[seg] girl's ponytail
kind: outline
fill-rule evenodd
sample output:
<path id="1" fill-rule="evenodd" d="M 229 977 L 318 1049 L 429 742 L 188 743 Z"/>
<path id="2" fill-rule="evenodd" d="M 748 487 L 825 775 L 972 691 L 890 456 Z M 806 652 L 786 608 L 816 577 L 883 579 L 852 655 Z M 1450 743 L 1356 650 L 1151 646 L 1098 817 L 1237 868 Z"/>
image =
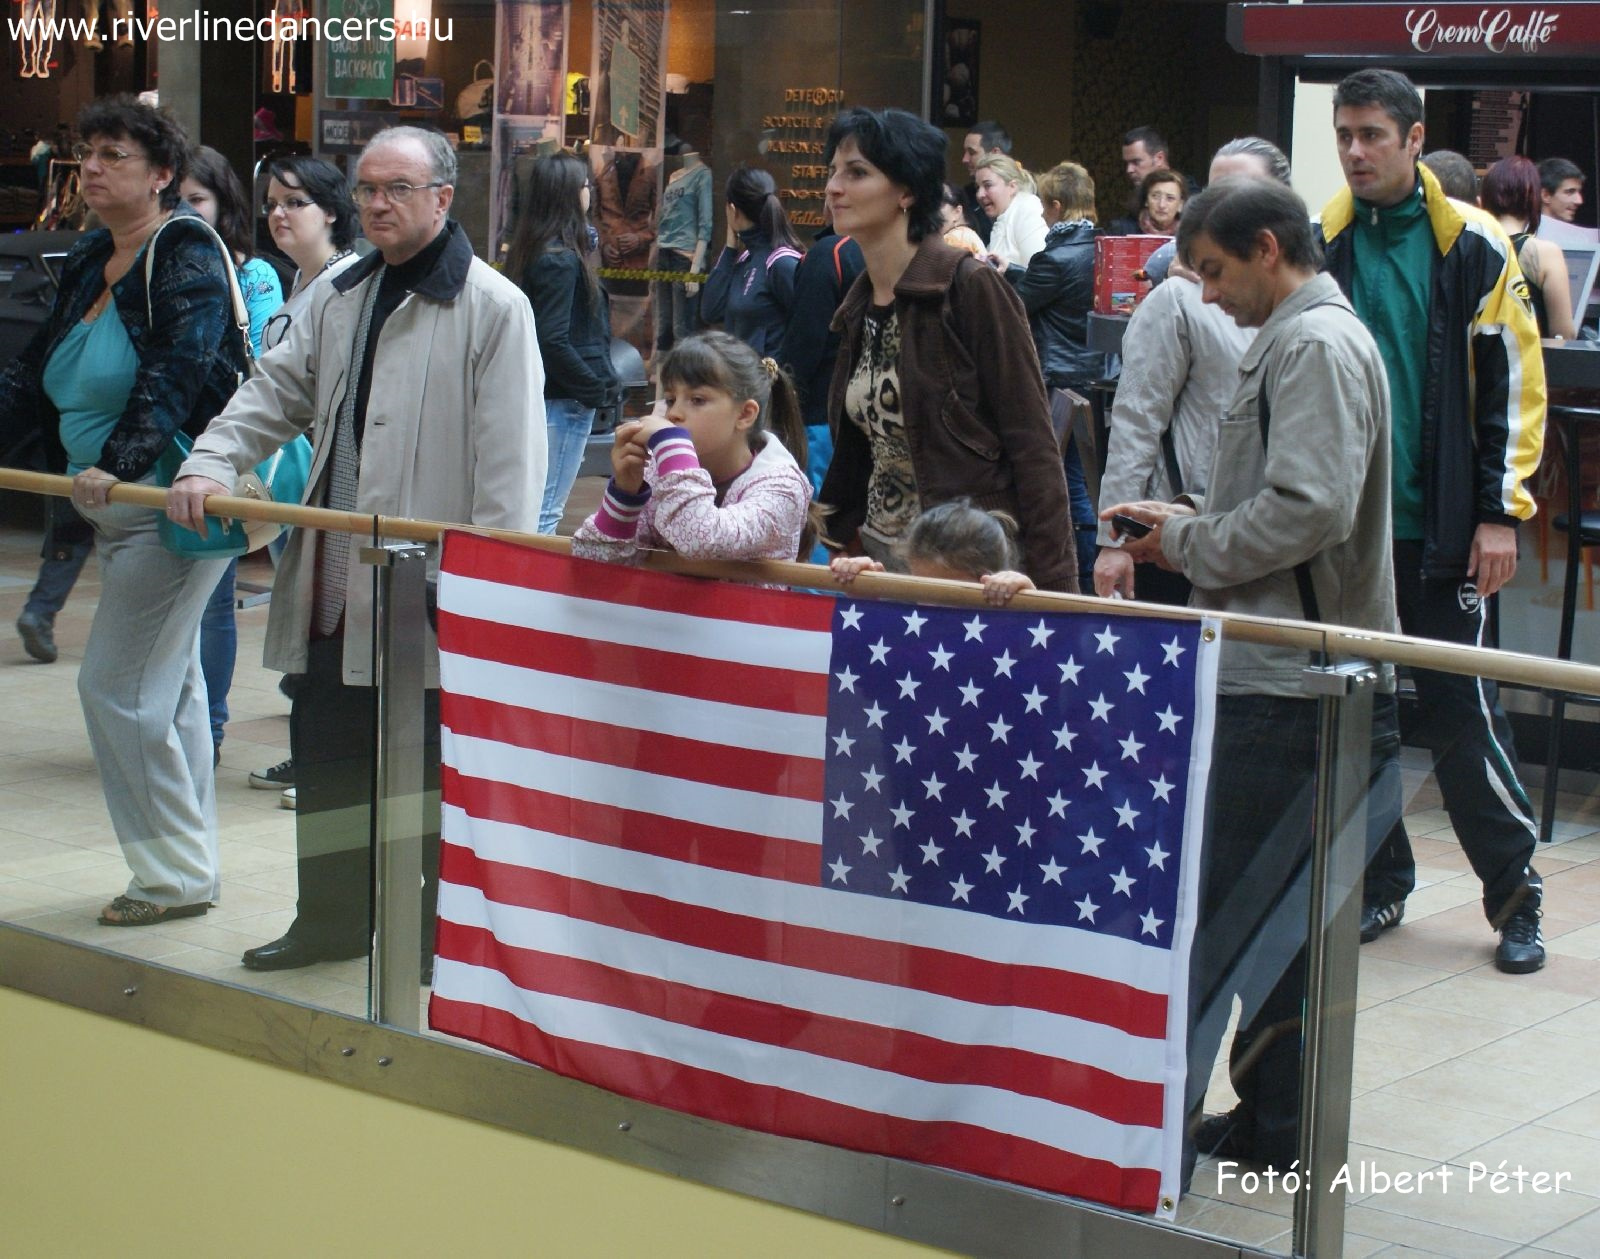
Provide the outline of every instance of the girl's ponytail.
<path id="1" fill-rule="evenodd" d="M 808 437 L 797 390 L 789 373 L 769 356 L 760 361 L 770 380 L 770 391 L 766 406 L 766 427 L 778 437 L 803 472 L 808 467 L 809 453 Z M 814 502 L 808 510 L 807 521 L 802 531 L 797 558 L 803 561 L 809 557 L 819 532 L 818 507 Z"/>

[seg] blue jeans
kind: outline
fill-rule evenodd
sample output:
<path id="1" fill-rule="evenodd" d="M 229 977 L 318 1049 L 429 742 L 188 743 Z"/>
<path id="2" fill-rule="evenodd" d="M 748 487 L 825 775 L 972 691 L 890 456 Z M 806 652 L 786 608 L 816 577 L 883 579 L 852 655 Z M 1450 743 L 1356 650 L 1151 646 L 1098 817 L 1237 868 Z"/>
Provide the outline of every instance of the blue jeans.
<path id="1" fill-rule="evenodd" d="M 656 281 L 652 285 L 655 328 L 655 348 L 658 353 L 667 350 L 699 329 L 700 294 L 689 295 L 683 282 Z M 693 255 L 671 248 L 659 250 L 657 269 L 664 272 L 691 273 Z"/>
<path id="2" fill-rule="evenodd" d="M 47 557 L 41 565 L 36 582 L 26 602 L 25 611 L 51 624 L 64 605 L 93 547 L 92 538 L 72 545 L 65 558 Z"/>
<path id="3" fill-rule="evenodd" d="M 1069 494 L 1070 513 L 1074 529 L 1075 543 L 1081 589 L 1086 592 L 1093 592 L 1093 571 L 1097 550 L 1098 523 L 1095 506 L 1090 495 L 1086 475 L 1073 438 L 1069 438 L 1065 453 L 1064 465 Z"/>
<path id="4" fill-rule="evenodd" d="M 213 748 L 220 748 L 229 714 L 227 700 L 234 672 L 237 650 L 237 632 L 234 603 L 237 558 L 229 560 L 206 605 L 200 624 L 200 646 L 201 668 L 208 693 L 209 715 Z"/>
<path id="5" fill-rule="evenodd" d="M 573 399 L 545 398 L 548 456 L 546 484 L 539 515 L 537 532 L 553 536 L 561 520 L 566 502 L 579 472 L 596 411 Z"/>

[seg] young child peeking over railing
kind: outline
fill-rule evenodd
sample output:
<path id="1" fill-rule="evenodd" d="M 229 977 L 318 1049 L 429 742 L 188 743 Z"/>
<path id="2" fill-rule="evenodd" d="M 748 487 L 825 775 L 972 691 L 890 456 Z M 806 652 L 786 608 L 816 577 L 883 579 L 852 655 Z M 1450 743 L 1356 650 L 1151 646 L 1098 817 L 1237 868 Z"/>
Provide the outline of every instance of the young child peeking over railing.
<path id="1" fill-rule="evenodd" d="M 981 582 L 986 600 L 997 607 L 1006 604 L 1015 594 L 1036 588 L 1029 578 L 1012 567 L 1019 562 L 1015 522 L 1004 513 L 981 510 L 962 497 L 923 511 L 912 523 L 900 540 L 896 551 L 906 571 L 912 576 Z M 849 585 L 860 572 L 884 572 L 884 564 L 865 556 L 834 558 L 829 567 L 840 585 Z"/>
<path id="2" fill-rule="evenodd" d="M 793 560 L 809 555 L 814 536 L 809 516 L 811 489 L 806 473 L 806 435 L 792 381 L 771 358 L 760 358 L 744 342 L 722 332 L 706 332 L 685 339 L 662 357 L 658 373 L 663 395 L 652 416 L 622 424 L 616 429 L 612 453 L 613 473 L 600 507 L 574 534 L 573 555 L 615 562 L 633 562 L 640 549 L 669 549 L 689 558 Z"/>

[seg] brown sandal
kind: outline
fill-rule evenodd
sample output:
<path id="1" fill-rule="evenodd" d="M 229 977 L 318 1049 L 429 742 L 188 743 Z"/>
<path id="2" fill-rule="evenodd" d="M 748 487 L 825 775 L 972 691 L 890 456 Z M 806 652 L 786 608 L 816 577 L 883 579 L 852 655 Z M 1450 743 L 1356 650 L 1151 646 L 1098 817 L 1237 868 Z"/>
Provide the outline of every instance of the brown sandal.
<path id="1" fill-rule="evenodd" d="M 118 927 L 137 927 L 156 924 L 167 920 L 200 916 L 208 912 L 209 902 L 203 902 L 186 906 L 165 907 L 119 894 L 99 915 L 98 922 L 103 925 Z"/>

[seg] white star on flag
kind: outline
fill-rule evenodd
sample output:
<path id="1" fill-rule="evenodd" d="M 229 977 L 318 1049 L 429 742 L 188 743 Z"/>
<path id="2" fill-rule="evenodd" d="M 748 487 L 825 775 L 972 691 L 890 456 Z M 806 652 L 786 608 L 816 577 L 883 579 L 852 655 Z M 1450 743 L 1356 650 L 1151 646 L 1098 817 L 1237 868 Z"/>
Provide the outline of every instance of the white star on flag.
<path id="1" fill-rule="evenodd" d="M 1045 882 L 1051 882 L 1061 885 L 1061 876 L 1069 867 L 1058 864 L 1053 855 L 1047 863 L 1040 863 L 1040 868 Z"/>
<path id="2" fill-rule="evenodd" d="M 932 659 L 934 669 L 949 671 L 949 662 L 955 654 L 943 648 L 942 643 L 929 653 Z"/>
<path id="3" fill-rule="evenodd" d="M 1152 910 L 1148 910 L 1145 914 L 1140 916 L 1141 928 L 1141 934 L 1146 934 L 1157 937 L 1158 931 L 1164 920 L 1157 917 Z"/>
<path id="4" fill-rule="evenodd" d="M 1129 802 L 1115 808 L 1119 820 L 1118 823 L 1119 827 L 1125 826 L 1130 829 L 1134 829 L 1134 821 L 1139 815 L 1139 811 L 1133 809 Z"/>
<path id="5" fill-rule="evenodd" d="M 1078 910 L 1080 920 L 1087 920 L 1093 923 L 1095 914 L 1099 907 L 1087 894 L 1075 904 Z"/>
<path id="6" fill-rule="evenodd" d="M 962 750 L 954 754 L 958 762 L 958 770 L 973 771 L 977 755 L 970 750 L 970 744 L 966 744 Z"/>
<path id="7" fill-rule="evenodd" d="M 909 888 L 910 875 L 903 870 L 903 866 L 897 866 L 895 871 L 891 872 L 889 876 L 892 886 L 890 891 L 908 892 Z"/>
<path id="8" fill-rule="evenodd" d="M 835 810 L 834 815 L 835 818 L 848 817 L 853 804 L 841 793 L 839 797 L 831 802 Z"/>
<path id="9" fill-rule="evenodd" d="M 920 849 L 923 855 L 924 864 L 939 864 L 939 856 L 943 852 L 943 848 L 937 845 L 931 837 Z"/>
<path id="10" fill-rule="evenodd" d="M 915 745 L 911 745 L 903 735 L 901 740 L 892 746 L 896 753 L 896 764 L 903 763 L 911 763 L 916 750 Z"/>
<path id="11" fill-rule="evenodd" d="M 990 788 L 985 789 L 990 807 L 1003 808 L 1005 798 L 1010 794 L 1008 790 L 1001 788 L 997 779 Z"/>
<path id="12" fill-rule="evenodd" d="M 1071 731 L 1067 724 L 1063 724 L 1055 733 L 1057 750 L 1065 749 L 1070 750 L 1077 736 L 1075 732 Z"/>
<path id="13" fill-rule="evenodd" d="M 1032 645 L 1036 647 L 1047 647 L 1049 638 L 1056 632 L 1047 626 L 1042 619 L 1038 625 L 1029 629 L 1029 633 L 1032 637 Z"/>
<path id="14" fill-rule="evenodd" d="M 893 649 L 880 637 L 879 641 L 870 648 L 872 663 L 879 664 L 886 664 L 888 652 Z"/>
<path id="15" fill-rule="evenodd" d="M 838 680 L 841 691 L 854 692 L 858 676 L 848 667 L 835 675 Z"/>
<path id="16" fill-rule="evenodd" d="M 904 617 L 906 631 L 909 635 L 920 637 L 920 629 L 927 623 L 927 619 L 914 610 L 910 614 Z"/>
<path id="17" fill-rule="evenodd" d="M 838 857 L 828 867 L 835 882 L 845 883 L 851 868 L 844 862 L 842 857 Z"/>
<path id="18" fill-rule="evenodd" d="M 866 834 L 860 837 L 864 855 L 876 856 L 883 841 L 870 827 Z"/>
<path id="19" fill-rule="evenodd" d="M 1136 691 L 1144 695 L 1146 684 L 1150 679 L 1136 663 L 1133 670 L 1124 672 L 1123 676 L 1127 680 L 1129 693 Z"/>
<path id="20" fill-rule="evenodd" d="M 1023 905 L 1029 898 L 1028 894 L 1023 894 L 1020 883 L 1014 891 L 1007 893 L 1009 899 L 1008 912 L 1014 911 L 1020 914 L 1023 913 Z"/>
<path id="21" fill-rule="evenodd" d="M 1071 802 L 1058 791 L 1046 800 L 1049 805 L 1051 817 L 1065 817 L 1065 810 Z"/>
<path id="22" fill-rule="evenodd" d="M 1109 723 L 1109 714 L 1114 707 L 1113 703 L 1106 701 L 1103 691 L 1096 700 L 1089 702 L 1092 710 L 1092 719 Z"/>
<path id="23" fill-rule="evenodd" d="M 1008 734 L 1012 727 L 1002 717 L 998 717 L 995 721 L 987 723 L 992 733 L 992 742 L 1008 742 Z"/>
<path id="24" fill-rule="evenodd" d="M 1164 657 L 1163 664 L 1179 668 L 1179 658 L 1188 649 L 1181 644 L 1180 639 L 1176 637 L 1170 642 L 1163 644 Z"/>
<path id="25" fill-rule="evenodd" d="M 963 706 L 970 705 L 976 706 L 983 693 L 983 689 L 975 684 L 971 679 L 965 686 L 958 688 L 963 697 Z"/>
<path id="26" fill-rule="evenodd" d="M 929 799 L 942 800 L 942 794 L 945 784 L 935 774 L 926 779 L 922 780 Z"/>
<path id="27" fill-rule="evenodd" d="M 1156 799 L 1165 802 L 1170 802 L 1170 795 L 1175 785 L 1168 782 L 1163 775 L 1156 780 L 1152 780 L 1151 785 Z"/>
<path id="28" fill-rule="evenodd" d="M 1021 778 L 1037 781 L 1039 769 L 1043 767 L 1043 762 L 1035 759 L 1030 752 L 1018 762 Z"/>
<path id="29" fill-rule="evenodd" d="M 1138 763 L 1139 753 L 1146 745 L 1138 741 L 1135 735 L 1130 733 L 1127 737 L 1119 741 L 1122 751 L 1122 759 L 1126 760 L 1130 759 Z"/>
<path id="30" fill-rule="evenodd" d="M 1057 662 L 1061 673 L 1061 681 L 1062 685 L 1071 684 L 1076 685 L 1083 666 L 1077 664 L 1074 657 L 1069 656 L 1066 662 Z"/>
<path id="31" fill-rule="evenodd" d="M 887 715 L 886 711 L 875 702 L 863 711 L 869 726 L 882 729 L 883 718 Z"/>
<path id="32" fill-rule="evenodd" d="M 1006 859 L 999 851 L 997 845 L 992 847 L 989 852 L 982 855 L 986 865 L 986 873 L 999 873 Z"/>
<path id="33" fill-rule="evenodd" d="M 1023 696 L 1026 706 L 1026 713 L 1042 713 L 1047 696 L 1035 686 Z"/>
<path id="34" fill-rule="evenodd" d="M 1113 894 L 1122 894 L 1132 899 L 1132 888 L 1137 879 L 1128 875 L 1124 866 L 1117 873 L 1110 876 L 1114 885 Z"/>
<path id="35" fill-rule="evenodd" d="M 1157 715 L 1161 731 L 1176 734 L 1178 722 L 1182 720 L 1182 716 L 1174 712 L 1170 703 L 1165 710 Z"/>
<path id="36" fill-rule="evenodd" d="M 883 775 L 879 773 L 875 765 L 862 772 L 864 780 L 864 790 L 878 792 Z"/>
<path id="37" fill-rule="evenodd" d="M 1031 847 L 1033 838 L 1036 832 L 1030 820 L 1026 819 L 1017 828 L 1017 842 L 1019 846 Z"/>
<path id="38" fill-rule="evenodd" d="M 980 617 L 974 616 L 971 621 L 964 623 L 963 627 L 967 633 L 964 641 L 981 641 L 985 626 Z"/>
<path id="39" fill-rule="evenodd" d="M 921 684 L 909 671 L 905 676 L 898 680 L 897 684 L 900 689 L 900 699 L 909 698 L 914 699 L 917 690 Z"/>
<path id="40" fill-rule="evenodd" d="M 906 807 L 903 801 L 891 810 L 894 820 L 894 826 L 909 828 L 911 819 L 915 811 Z"/>
<path id="41" fill-rule="evenodd" d="M 859 623 L 863 614 L 861 609 L 852 605 L 841 610 L 842 629 L 859 629 Z"/>
<path id="42" fill-rule="evenodd" d="M 932 714 L 926 715 L 925 719 L 928 723 L 930 734 L 943 735 L 950 719 L 943 716 L 937 707 Z"/>
<path id="43" fill-rule="evenodd" d="M 1097 836 L 1092 829 L 1078 837 L 1082 844 L 1082 853 L 1091 854 L 1098 858 L 1100 846 L 1106 841 L 1102 838 Z"/>
<path id="44" fill-rule="evenodd" d="M 993 658 L 997 676 L 1011 676 L 1011 671 L 1016 662 L 1006 650 L 1001 656 Z"/>
<path id="45" fill-rule="evenodd" d="M 1120 637 L 1114 633 L 1109 625 L 1103 631 L 1095 635 L 1097 643 L 1097 654 L 1102 653 L 1114 654 L 1115 644 L 1120 641 Z"/>
<path id="46" fill-rule="evenodd" d="M 1149 867 L 1165 870 L 1165 861 L 1169 854 L 1163 849 L 1159 842 L 1145 849 L 1149 859 Z"/>
<path id="47" fill-rule="evenodd" d="M 958 900 L 970 903 L 969 893 L 975 885 L 969 883 L 959 874 L 957 879 L 951 882 L 952 894 L 952 901 Z"/>
<path id="48" fill-rule="evenodd" d="M 850 756 L 855 740 L 846 732 L 842 730 L 833 736 L 836 754 L 840 756 Z"/>
<path id="49" fill-rule="evenodd" d="M 1085 786 L 1103 790 L 1102 782 L 1110 772 L 1100 769 L 1097 760 L 1089 767 L 1082 770 L 1086 780 Z"/>
<path id="50" fill-rule="evenodd" d="M 961 813 L 951 819 L 956 828 L 956 836 L 970 838 L 975 819 L 969 817 L 964 809 Z"/>

